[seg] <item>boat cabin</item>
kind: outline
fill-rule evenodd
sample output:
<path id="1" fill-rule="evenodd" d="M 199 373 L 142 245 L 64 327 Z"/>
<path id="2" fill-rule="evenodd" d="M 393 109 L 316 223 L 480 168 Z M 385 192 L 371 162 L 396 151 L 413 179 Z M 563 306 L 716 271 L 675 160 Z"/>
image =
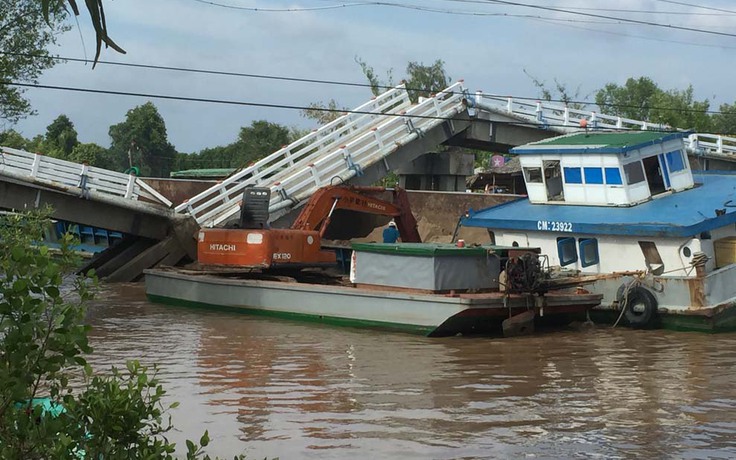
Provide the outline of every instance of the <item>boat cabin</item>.
<path id="1" fill-rule="evenodd" d="M 561 272 L 601 278 L 594 287 L 605 296 L 602 305 L 614 308 L 623 284 L 622 273 L 644 273 L 667 280 L 667 289 L 659 293 L 662 282 L 652 289 L 660 308 L 683 311 L 693 307 L 709 308 L 736 300 L 736 173 L 691 171 L 682 140 L 685 133 L 644 132 L 577 133 L 525 145 L 511 150 L 519 156 L 529 197 L 477 211 L 471 209 L 461 220 L 461 226 L 487 228 L 492 244 L 523 247 L 539 247 L 551 267 L 557 267 Z M 687 283 L 695 277 L 699 284 L 697 290 Z"/>
<path id="2" fill-rule="evenodd" d="M 682 141 L 684 133 L 643 132 L 601 132 L 579 133 L 548 139 L 512 149 L 511 153 L 518 154 L 530 202 L 556 204 L 579 204 L 605 206 L 630 206 L 667 192 L 684 190 L 693 187 L 694 182 Z"/>

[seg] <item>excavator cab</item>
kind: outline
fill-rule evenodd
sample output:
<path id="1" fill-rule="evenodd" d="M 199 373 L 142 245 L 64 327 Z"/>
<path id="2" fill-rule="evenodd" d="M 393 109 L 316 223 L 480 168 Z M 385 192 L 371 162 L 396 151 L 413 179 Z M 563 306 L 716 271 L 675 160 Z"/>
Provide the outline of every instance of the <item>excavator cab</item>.
<path id="1" fill-rule="evenodd" d="M 250 187 L 245 189 L 243 196 L 239 224 L 239 228 L 248 229 L 261 229 L 268 228 L 269 210 L 269 205 L 271 193 L 270 188 L 264 187 Z"/>
<path id="2" fill-rule="evenodd" d="M 270 188 L 250 187 L 244 190 L 240 216 L 236 228 L 219 228 L 201 229 L 198 236 L 198 261 L 203 267 L 237 269 L 262 269 L 295 268 L 336 265 L 335 251 L 321 250 L 319 232 L 313 230 L 285 229 L 272 229 L 268 222 L 269 216 Z"/>

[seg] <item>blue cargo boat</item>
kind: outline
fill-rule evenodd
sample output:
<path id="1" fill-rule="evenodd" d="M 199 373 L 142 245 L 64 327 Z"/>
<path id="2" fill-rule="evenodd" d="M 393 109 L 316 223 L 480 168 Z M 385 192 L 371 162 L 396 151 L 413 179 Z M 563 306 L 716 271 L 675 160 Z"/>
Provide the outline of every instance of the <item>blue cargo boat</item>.
<path id="1" fill-rule="evenodd" d="M 511 150 L 518 154 L 529 197 L 491 208 L 477 211 L 470 210 L 462 220 L 462 226 L 487 228 L 493 244 L 509 246 L 533 246 L 541 248 L 560 284 L 584 284 L 587 290 L 604 295 L 598 311 L 636 327 L 661 327 L 714 331 L 736 328 L 736 187 L 736 177 L 733 173 L 692 171 L 683 142 L 684 133 L 643 132 L 589 132 L 572 134 L 529 144 Z"/>

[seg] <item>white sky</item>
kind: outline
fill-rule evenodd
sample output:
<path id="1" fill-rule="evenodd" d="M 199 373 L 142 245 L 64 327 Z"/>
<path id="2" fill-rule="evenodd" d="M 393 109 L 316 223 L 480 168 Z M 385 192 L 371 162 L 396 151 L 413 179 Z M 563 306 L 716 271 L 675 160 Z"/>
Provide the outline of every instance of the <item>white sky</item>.
<path id="1" fill-rule="evenodd" d="M 611 81 L 622 85 L 628 77 L 649 76 L 664 89 L 684 89 L 692 83 L 697 99 L 710 98 L 712 109 L 735 100 L 732 67 L 736 53 L 736 38 L 622 23 L 508 5 L 496 5 L 483 0 L 386 0 L 393 3 L 458 12 L 540 16 L 548 19 L 434 13 L 387 6 L 365 5 L 330 9 L 284 12 L 252 11 L 219 7 L 202 0 L 109 0 L 104 2 L 111 37 L 128 52 L 124 55 L 103 49 L 102 60 L 280 76 L 362 83 L 366 80 L 354 59 L 357 55 L 383 76 L 392 68 L 395 80 L 401 80 L 409 60 L 430 64 L 440 58 L 453 81 L 464 79 L 468 90 L 496 94 L 535 97 L 540 93 L 523 69 L 552 86 L 555 78 L 573 90 L 580 86 L 580 98 L 592 100 L 595 91 Z M 89 65 L 67 61 L 44 73 L 40 84 L 130 92 L 300 106 L 333 98 L 342 106 L 355 107 L 371 98 L 368 88 L 338 86 L 99 65 L 93 71 Z M 150 99 L 158 108 L 167 125 L 169 139 L 179 151 L 189 152 L 234 142 L 240 128 L 260 119 L 301 128 L 315 128 L 314 122 L 303 118 L 294 110 Z M 736 1 L 716 0 L 670 2 L 659 0 L 519 0 L 515 2 L 736 34 Z M 109 145 L 108 128 L 124 120 L 126 111 L 149 100 L 145 98 L 87 94 L 44 89 L 31 89 L 26 93 L 38 113 L 15 126 L 26 137 L 44 133 L 47 125 L 61 113 L 68 115 L 78 129 L 80 141 Z M 62 37 L 55 53 L 61 56 L 81 58 L 94 56 L 93 34 L 84 15 L 76 28 Z M 298 9 L 367 3 L 371 0 L 211 0 L 218 3 L 242 7 Z M 735 11 L 731 13 L 674 4 L 687 3 Z M 590 8 L 653 11 L 657 14 L 594 10 Z"/>

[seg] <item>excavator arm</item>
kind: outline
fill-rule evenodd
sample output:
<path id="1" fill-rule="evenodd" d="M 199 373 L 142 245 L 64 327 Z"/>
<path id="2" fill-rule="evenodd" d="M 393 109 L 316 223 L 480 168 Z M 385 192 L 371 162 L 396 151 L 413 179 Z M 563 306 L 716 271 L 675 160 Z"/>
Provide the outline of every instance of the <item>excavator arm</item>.
<path id="1" fill-rule="evenodd" d="M 334 211 L 338 209 L 355 211 L 363 213 L 388 216 L 393 217 L 397 225 L 402 241 L 407 242 L 422 242 L 417 227 L 417 223 L 410 209 L 408 198 L 405 190 L 401 188 L 388 189 L 381 187 L 332 186 L 320 188 L 309 200 L 291 227 L 293 229 L 318 231 L 321 238 L 325 234 Z M 393 197 L 393 202 L 388 202 L 376 196 L 391 190 Z"/>

